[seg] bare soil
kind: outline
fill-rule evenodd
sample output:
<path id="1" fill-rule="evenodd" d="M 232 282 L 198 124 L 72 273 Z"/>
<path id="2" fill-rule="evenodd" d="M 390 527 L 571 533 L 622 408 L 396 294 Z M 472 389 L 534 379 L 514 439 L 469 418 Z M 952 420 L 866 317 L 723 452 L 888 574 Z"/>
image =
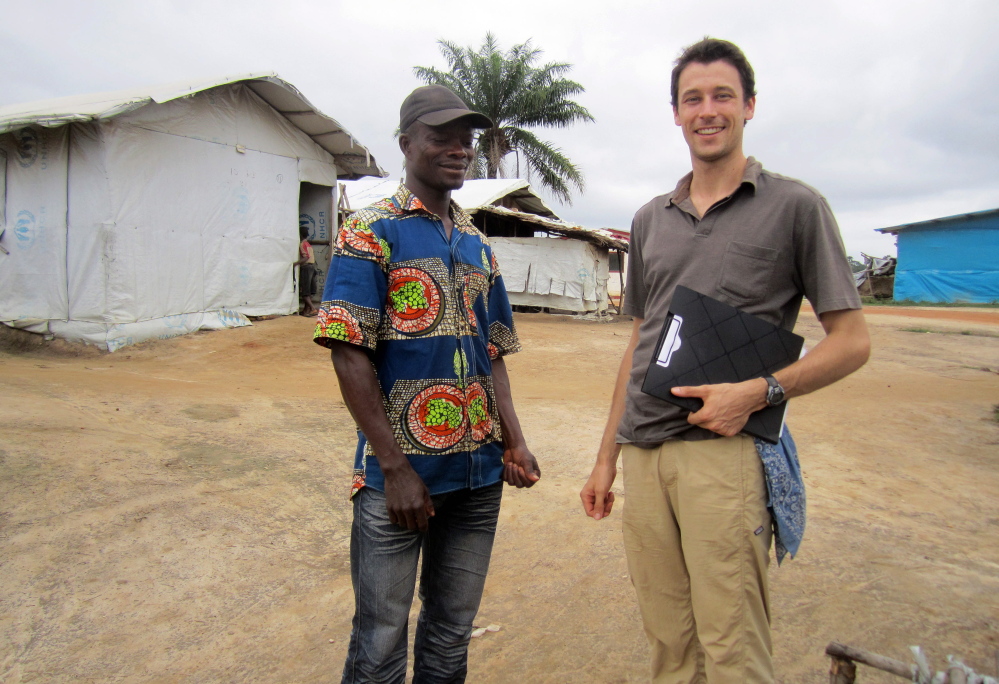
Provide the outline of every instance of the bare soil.
<path id="1" fill-rule="evenodd" d="M 295 316 L 259 322 L 249 328 L 190 335 L 105 354 L 56 344 L 0 352 L 0 682 L 338 682 L 353 610 L 348 558 L 350 507 L 347 496 L 355 435 L 326 352 L 310 342 L 312 322 Z M 779 682 L 828 682 L 825 646 L 831 639 L 907 661 L 909 644 L 923 644 L 937 670 L 955 653 L 980 673 L 995 675 L 999 630 L 999 320 L 950 309 L 914 322 L 907 309 L 871 310 L 874 357 L 864 369 L 829 389 L 792 401 L 789 421 L 799 445 L 809 496 L 809 526 L 798 558 L 771 567 L 776 668 Z M 491 570 L 478 621 L 503 627 L 471 642 L 469 682 L 645 682 L 647 648 L 624 561 L 619 512 L 598 523 L 583 516 L 577 493 L 589 472 L 630 322 L 597 323 L 539 314 L 516 315 L 525 351 L 508 359 L 519 413 L 544 475 L 533 490 L 506 490 Z M 804 312 L 798 329 L 813 345 L 822 335 L 814 316 Z M 864 669 L 862 682 L 901 681 Z"/>

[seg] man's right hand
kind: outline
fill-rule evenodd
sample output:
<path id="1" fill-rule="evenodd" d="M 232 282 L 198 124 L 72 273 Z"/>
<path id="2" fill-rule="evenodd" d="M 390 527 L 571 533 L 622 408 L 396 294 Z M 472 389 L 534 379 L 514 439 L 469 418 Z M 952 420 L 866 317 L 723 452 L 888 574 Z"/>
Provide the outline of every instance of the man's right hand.
<path id="1" fill-rule="evenodd" d="M 615 498 L 614 493 L 610 491 L 617 474 L 617 463 L 621 447 L 616 438 L 618 427 L 625 412 L 626 394 L 631 370 L 634 351 L 638 344 L 640 328 L 643 322 L 643 318 L 633 317 L 631 338 L 621 360 L 615 385 L 608 420 L 603 433 L 596 462 L 591 473 L 580 494 L 584 510 L 588 516 L 598 520 L 608 516 L 611 512 Z"/>
<path id="2" fill-rule="evenodd" d="M 581 491 L 580 495 L 585 513 L 596 520 L 600 520 L 610 514 L 615 500 L 615 495 L 610 489 L 615 479 L 617 470 L 616 463 L 598 460 L 593 469 L 589 478 Z"/>
<path id="3" fill-rule="evenodd" d="M 414 470 L 398 446 L 384 407 L 382 391 L 366 349 L 341 341 L 337 341 L 330 346 L 331 357 L 343 398 L 351 415 L 375 452 L 378 464 L 385 478 L 386 507 L 391 522 L 405 529 L 424 531 L 428 529 L 427 518 L 434 515 L 434 508 L 426 485 Z"/>
<path id="4" fill-rule="evenodd" d="M 390 473 L 384 473 L 386 502 L 390 521 L 405 529 L 423 532 L 428 530 L 428 518 L 434 515 L 434 508 L 428 489 L 420 477 L 407 463 L 405 467 Z"/>

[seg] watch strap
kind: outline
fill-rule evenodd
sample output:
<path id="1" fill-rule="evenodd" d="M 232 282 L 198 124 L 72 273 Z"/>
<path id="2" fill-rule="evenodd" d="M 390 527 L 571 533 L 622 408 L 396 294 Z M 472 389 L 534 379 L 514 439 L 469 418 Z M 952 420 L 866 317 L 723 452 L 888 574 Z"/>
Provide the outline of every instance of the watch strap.
<path id="1" fill-rule="evenodd" d="M 781 404 L 785 399 L 785 392 L 783 388 L 775 378 L 771 375 L 762 376 L 768 384 L 768 389 L 766 397 L 766 404 L 771 407 Z"/>

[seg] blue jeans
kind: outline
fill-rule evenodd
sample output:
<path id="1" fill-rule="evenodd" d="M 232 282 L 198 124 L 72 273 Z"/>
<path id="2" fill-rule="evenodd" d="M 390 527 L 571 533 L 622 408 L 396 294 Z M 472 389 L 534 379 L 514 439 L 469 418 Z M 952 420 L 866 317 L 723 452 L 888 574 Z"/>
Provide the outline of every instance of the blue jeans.
<path id="1" fill-rule="evenodd" d="M 384 493 L 365 487 L 355 495 L 351 542 L 351 572 L 355 601 L 352 632 L 342 679 L 343 684 L 369 683 L 402 684 L 406 676 L 408 619 L 413 600 L 419 556 L 423 554 L 419 593 L 423 603 L 416 629 L 413 684 L 464 682 L 467 672 L 467 653 L 473 621 L 479 606 L 490 559 L 502 493 L 502 482 L 474 490 L 465 489 L 432 497 L 435 510 L 426 533 L 407 530 L 389 521 Z"/>

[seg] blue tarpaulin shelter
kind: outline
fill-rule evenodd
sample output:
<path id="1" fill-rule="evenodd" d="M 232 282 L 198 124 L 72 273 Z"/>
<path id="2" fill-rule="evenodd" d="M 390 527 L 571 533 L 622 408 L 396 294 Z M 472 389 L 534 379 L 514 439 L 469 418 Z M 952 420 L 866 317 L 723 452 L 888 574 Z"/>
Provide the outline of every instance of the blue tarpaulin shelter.
<path id="1" fill-rule="evenodd" d="M 898 258 L 894 287 L 894 300 L 987 303 L 999 301 L 999 209 L 982 211 L 878 229 L 879 232 L 895 235 L 897 240 Z"/>

